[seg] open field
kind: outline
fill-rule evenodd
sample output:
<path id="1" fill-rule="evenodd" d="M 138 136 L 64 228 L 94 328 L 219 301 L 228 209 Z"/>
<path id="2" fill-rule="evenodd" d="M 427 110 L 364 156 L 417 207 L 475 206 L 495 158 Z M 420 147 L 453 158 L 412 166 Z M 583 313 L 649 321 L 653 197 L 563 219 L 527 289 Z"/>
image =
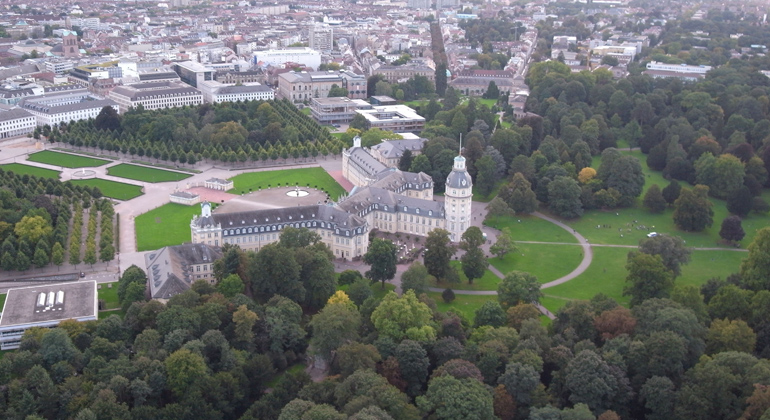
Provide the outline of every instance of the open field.
<path id="1" fill-rule="evenodd" d="M 193 216 L 200 213 L 199 206 L 189 206 L 173 203 L 169 203 L 136 217 L 135 226 L 137 245 L 137 251 L 155 250 L 170 245 L 178 245 L 191 240 L 191 236 L 189 224 Z"/>
<path id="2" fill-rule="evenodd" d="M 74 155 L 65 153 L 50 151 L 42 151 L 29 155 L 28 160 L 34 162 L 42 163 L 69 168 L 94 167 L 101 166 L 110 162 L 109 160 L 101 159 L 85 156 Z"/>
<path id="3" fill-rule="evenodd" d="M 107 180 L 95 178 L 94 179 L 76 180 L 67 181 L 75 185 L 85 185 L 93 187 L 98 187 L 104 196 L 125 201 L 142 195 L 142 187 L 134 185 Z"/>
<path id="4" fill-rule="evenodd" d="M 493 217 L 489 218 L 485 221 L 485 225 L 501 230 L 508 227 L 514 241 L 539 241 L 569 243 L 578 243 L 574 236 L 560 227 L 535 216 L 522 214 L 511 217 Z"/>
<path id="5" fill-rule="evenodd" d="M 507 254 L 502 259 L 495 257 L 489 259 L 490 263 L 501 272 L 505 274 L 515 270 L 528 272 L 536 276 L 542 284 L 557 279 L 570 273 L 579 265 L 583 258 L 583 251 L 582 247 L 570 245 L 532 244 L 517 244 L 518 251 Z"/>
<path id="6" fill-rule="evenodd" d="M 346 191 L 323 169 L 319 167 L 312 168 L 290 169 L 247 173 L 241 174 L 231 178 L 234 182 L 234 188 L 228 192 L 238 194 L 242 192 L 255 191 L 270 187 L 275 187 L 280 185 L 287 186 L 292 186 L 296 185 L 313 188 L 317 187 L 327 192 L 334 201 Z"/>
<path id="7" fill-rule="evenodd" d="M 121 307 L 118 299 L 117 290 L 118 282 L 112 283 L 103 283 L 99 284 L 99 288 L 97 291 L 98 299 L 103 301 L 105 306 L 104 306 L 103 310 L 117 309 Z"/>
<path id="8" fill-rule="evenodd" d="M 603 293 L 613 298 L 623 305 L 627 305 L 630 297 L 622 295 L 627 273 L 625 267 L 627 254 L 631 249 L 623 248 L 593 247 L 594 259 L 590 267 L 583 274 L 565 284 L 542 290 L 546 296 L 542 301 L 543 305 L 554 313 L 569 300 L 578 299 L 590 299 L 598 293 Z M 682 275 L 676 279 L 676 284 L 693 284 L 699 286 L 705 283 L 709 278 L 716 277 L 724 278 L 728 275 L 738 271 L 742 259 L 746 258 L 747 254 L 743 252 L 727 251 L 693 251 L 690 263 L 682 267 Z"/>
<path id="9" fill-rule="evenodd" d="M 175 172 L 142 166 L 127 164 L 121 164 L 107 168 L 107 170 L 109 175 L 129 179 L 153 183 L 179 181 L 192 176 L 192 174 Z"/>
<path id="10" fill-rule="evenodd" d="M 58 179 L 61 172 L 53 170 L 26 165 L 15 163 L 10 163 L 8 164 L 0 165 L 0 169 L 1 168 L 5 171 L 11 171 L 18 175 L 30 175 L 38 177 L 51 178 Z"/>
<path id="11" fill-rule="evenodd" d="M 435 280 L 431 275 L 431 286 L 441 288 L 451 288 L 454 290 L 497 290 L 497 285 L 501 279 L 491 271 L 487 269 L 482 277 L 474 280 L 473 284 L 469 284 L 467 278 L 462 270 L 462 263 L 457 260 L 449 262 L 451 265 L 457 268 L 460 275 L 460 283 L 456 284 L 438 283 Z"/>
<path id="12" fill-rule="evenodd" d="M 456 294 L 456 298 L 452 303 L 448 304 L 444 302 L 440 292 L 428 292 L 428 296 L 435 300 L 438 310 L 444 312 L 452 308 L 462 313 L 465 318 L 472 322 L 475 317 L 475 311 L 479 309 L 487 300 L 496 300 L 497 296 L 481 295 L 464 295 Z"/>

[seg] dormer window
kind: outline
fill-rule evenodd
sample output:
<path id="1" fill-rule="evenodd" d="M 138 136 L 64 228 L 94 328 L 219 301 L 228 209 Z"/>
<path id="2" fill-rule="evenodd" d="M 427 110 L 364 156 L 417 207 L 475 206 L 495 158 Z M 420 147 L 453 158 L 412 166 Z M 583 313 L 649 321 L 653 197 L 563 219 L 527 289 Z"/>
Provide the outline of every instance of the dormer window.
<path id="1" fill-rule="evenodd" d="M 404 209 L 405 212 L 408 212 L 408 207 L 405 206 Z"/>
<path id="2" fill-rule="evenodd" d="M 416 210 L 416 214 L 419 214 L 420 212 L 419 208 L 417 209 Z"/>

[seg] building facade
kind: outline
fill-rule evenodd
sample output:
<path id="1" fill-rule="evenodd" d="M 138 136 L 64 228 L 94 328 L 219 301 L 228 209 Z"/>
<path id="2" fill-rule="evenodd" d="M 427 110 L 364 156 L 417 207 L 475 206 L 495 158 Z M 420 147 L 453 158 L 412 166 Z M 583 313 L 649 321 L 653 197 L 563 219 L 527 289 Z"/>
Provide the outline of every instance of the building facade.
<path id="1" fill-rule="evenodd" d="M 313 25 L 308 29 L 309 46 L 311 49 L 329 52 L 333 50 L 333 28 L 329 26 Z"/>
<path id="2" fill-rule="evenodd" d="M 335 85 L 338 87 L 348 89 L 348 99 L 365 99 L 367 95 L 367 83 L 366 78 L 362 75 L 347 71 L 309 72 L 294 72 L 290 72 L 279 74 L 278 79 L 278 96 L 283 99 L 288 99 L 294 103 L 309 102 L 315 98 L 327 98 L 330 90 Z"/>
<path id="3" fill-rule="evenodd" d="M 279 67 L 288 62 L 302 64 L 317 70 L 321 63 L 321 55 L 319 51 L 309 48 L 288 48 L 284 49 L 278 50 L 253 51 L 253 63 L 262 66 L 272 65 Z"/>
<path id="4" fill-rule="evenodd" d="M 263 100 L 270 100 L 274 99 L 274 91 L 270 87 L 257 83 L 248 83 L 237 85 L 227 85 L 214 81 L 199 83 L 199 89 L 203 96 L 204 101 L 208 103 L 235 102 L 240 101 Z"/>
<path id="5" fill-rule="evenodd" d="M 425 65 L 412 65 L 409 64 L 400 66 L 384 65 L 379 67 L 373 71 L 373 75 L 381 75 L 388 83 L 398 83 L 418 75 L 423 76 L 435 84 L 435 70 Z"/>
<path id="6" fill-rule="evenodd" d="M 23 99 L 19 102 L 19 106 L 34 116 L 38 126 L 50 125 L 50 126 L 93 118 L 96 118 L 104 106 L 112 106 L 116 111 L 121 112 L 120 106 L 113 100 L 100 97 L 84 90 L 50 94 L 37 97 Z"/>
<path id="7" fill-rule="evenodd" d="M 189 289 L 196 280 L 204 280 L 213 285 L 216 281 L 214 274 L 214 262 L 223 256 L 220 247 L 201 243 L 193 243 L 166 247 L 145 254 L 145 266 L 148 279 L 149 296 L 154 299 L 166 300 Z"/>
<path id="8" fill-rule="evenodd" d="M 37 124 L 34 116 L 23 109 L 19 108 L 15 108 L 4 112 L 0 112 L 0 138 L 6 138 L 26 135 L 33 132 Z"/>
<path id="9" fill-rule="evenodd" d="M 388 105 L 384 106 L 374 106 L 369 109 L 359 109 L 355 111 L 364 117 L 371 128 L 379 128 L 383 130 L 392 131 L 396 133 L 407 132 L 412 132 L 417 133 L 423 130 L 425 123 L 425 118 L 416 113 L 413 109 L 405 105 Z"/>
<path id="10" fill-rule="evenodd" d="M 194 88 L 181 83 L 164 81 L 162 82 L 152 82 L 135 84 L 116 87 L 110 92 L 109 97 L 119 105 L 122 113 L 133 107 L 141 105 L 147 110 L 151 110 L 187 106 L 194 106 L 203 104 L 203 97 L 200 91 Z"/>

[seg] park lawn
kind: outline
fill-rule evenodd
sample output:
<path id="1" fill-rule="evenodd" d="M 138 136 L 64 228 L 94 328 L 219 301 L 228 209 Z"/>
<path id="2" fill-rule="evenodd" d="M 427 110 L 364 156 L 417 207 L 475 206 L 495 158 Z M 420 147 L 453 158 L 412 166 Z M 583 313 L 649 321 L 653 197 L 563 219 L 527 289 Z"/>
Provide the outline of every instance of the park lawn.
<path id="1" fill-rule="evenodd" d="M 442 298 L 441 292 L 428 292 L 428 296 L 432 298 L 436 303 L 438 311 L 445 312 L 452 308 L 463 314 L 464 317 L 471 322 L 474 320 L 476 311 L 488 300 L 496 300 L 498 296 L 492 295 L 466 295 L 456 294 L 456 299 L 451 303 L 445 303 Z"/>
<path id="2" fill-rule="evenodd" d="M 486 105 L 487 107 L 491 108 L 496 104 L 498 100 L 496 99 L 486 99 L 480 98 L 479 101 L 479 103 Z"/>
<path id="3" fill-rule="evenodd" d="M 67 181 L 75 185 L 85 185 L 93 187 L 98 187 L 104 196 L 123 201 L 130 200 L 143 194 L 141 186 L 134 185 L 108 180 L 93 178 L 95 179 L 75 180 Z"/>
<path id="4" fill-rule="evenodd" d="M 96 167 L 112 162 L 108 160 L 95 158 L 91 157 L 51 151 L 42 151 L 29 155 L 28 160 L 34 162 L 42 163 L 69 168 Z"/>
<path id="5" fill-rule="evenodd" d="M 311 108 L 307 107 L 304 108 L 299 111 L 304 114 L 309 116 L 311 113 Z"/>
<path id="6" fill-rule="evenodd" d="M 322 168 L 318 167 L 312 168 L 290 169 L 244 173 L 231 178 L 234 183 L 234 188 L 228 192 L 236 194 L 279 186 L 292 186 L 296 185 L 313 188 L 317 188 L 323 190 L 334 200 L 347 192 Z"/>
<path id="7" fill-rule="evenodd" d="M 405 105 L 414 108 L 416 107 L 420 107 L 424 105 L 426 105 L 431 101 L 427 100 L 414 100 L 412 101 L 406 101 L 402 103 Z"/>
<path id="8" fill-rule="evenodd" d="M 625 267 L 628 252 L 633 249 L 627 248 L 593 247 L 594 258 L 590 267 L 582 274 L 576 278 L 566 283 L 542 290 L 546 297 L 540 301 L 544 306 L 554 313 L 568 301 L 577 299 L 588 300 L 598 293 L 603 293 L 611 297 L 626 307 L 630 299 L 628 296 L 622 296 L 627 274 Z M 692 253 L 690 262 L 682 267 L 682 275 L 675 280 L 675 285 L 685 285 L 689 284 L 700 286 L 713 277 L 725 278 L 730 274 L 738 271 L 741 260 L 747 257 L 747 253 L 736 251 L 696 251 Z"/>
<path id="9" fill-rule="evenodd" d="M 4 171 L 16 173 L 14 174 L 18 175 L 30 175 L 38 177 L 58 179 L 61 172 L 53 170 L 27 165 L 15 163 L 11 163 L 7 164 L 1 165 L 0 166 Z"/>
<path id="10" fill-rule="evenodd" d="M 135 218 L 135 228 L 138 251 L 156 250 L 165 246 L 176 245 L 191 241 L 190 222 L 193 216 L 200 213 L 198 206 L 190 206 L 174 203 L 168 203 L 141 215 Z"/>
<path id="11" fill-rule="evenodd" d="M 98 294 L 98 299 L 104 301 L 104 306 L 103 310 L 117 309 L 122 308 L 118 299 L 117 289 L 118 283 L 114 282 L 112 283 L 103 283 L 99 284 L 100 287 L 97 292 Z"/>
<path id="12" fill-rule="evenodd" d="M 497 257 L 489 259 L 490 263 L 501 272 L 505 274 L 515 270 L 527 272 L 537 277 L 539 282 L 546 283 L 555 280 L 568 274 L 578 267 L 583 258 L 583 250 L 581 246 L 567 245 L 541 244 L 525 244 L 517 243 L 518 251 L 507 254 L 502 259 Z"/>
<path id="13" fill-rule="evenodd" d="M 371 289 L 373 293 L 373 297 L 374 297 L 378 300 L 382 299 L 389 292 L 395 290 L 395 285 L 390 283 L 385 283 L 384 288 L 382 287 L 382 283 L 379 282 L 371 284 Z M 347 293 L 349 285 L 343 285 L 336 288 Z M 339 280 L 339 273 L 337 273 L 337 280 Z"/>
<path id="14" fill-rule="evenodd" d="M 113 176 L 147 182 L 154 183 L 179 181 L 191 177 L 193 174 L 169 171 L 160 169 L 143 166 L 128 164 L 124 163 L 107 168 L 108 174 Z"/>
<path id="15" fill-rule="evenodd" d="M 7 294 L 0 294 L 0 310 L 1 312 L 4 307 L 4 305 L 6 300 Z"/>
<path id="16" fill-rule="evenodd" d="M 576 239 L 571 233 L 552 223 L 535 216 L 523 214 L 521 215 L 511 216 L 489 217 L 485 220 L 484 224 L 499 230 L 505 228 L 509 228 L 514 241 L 537 241 L 563 243 L 577 243 Z"/>
<path id="17" fill-rule="evenodd" d="M 430 279 L 431 286 L 441 288 L 451 288 L 454 290 L 497 290 L 497 286 L 501 279 L 491 271 L 487 269 L 482 277 L 474 280 L 473 284 L 469 284 L 466 276 L 462 270 L 462 264 L 459 260 L 450 261 L 451 265 L 457 268 L 460 276 L 460 283 L 456 284 L 440 283 L 436 282 L 434 277 L 430 275 Z"/>
<path id="18" fill-rule="evenodd" d="M 123 319 L 124 314 L 122 310 L 120 308 L 116 309 L 115 309 L 103 311 L 99 311 L 98 314 L 98 319 L 100 320 L 108 318 L 113 315 L 116 315 Z"/>

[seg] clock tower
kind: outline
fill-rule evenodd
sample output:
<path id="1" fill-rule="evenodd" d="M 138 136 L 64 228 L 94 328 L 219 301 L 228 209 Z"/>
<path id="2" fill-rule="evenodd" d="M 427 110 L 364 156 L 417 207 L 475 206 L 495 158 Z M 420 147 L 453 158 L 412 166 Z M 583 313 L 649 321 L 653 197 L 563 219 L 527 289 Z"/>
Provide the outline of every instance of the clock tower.
<path id="1" fill-rule="evenodd" d="M 446 179 L 445 190 L 445 215 L 446 219 L 445 228 L 450 234 L 450 239 L 454 242 L 459 242 L 463 233 L 471 224 L 472 181 L 466 167 L 466 160 L 461 154 L 454 158 L 453 169 Z"/>

